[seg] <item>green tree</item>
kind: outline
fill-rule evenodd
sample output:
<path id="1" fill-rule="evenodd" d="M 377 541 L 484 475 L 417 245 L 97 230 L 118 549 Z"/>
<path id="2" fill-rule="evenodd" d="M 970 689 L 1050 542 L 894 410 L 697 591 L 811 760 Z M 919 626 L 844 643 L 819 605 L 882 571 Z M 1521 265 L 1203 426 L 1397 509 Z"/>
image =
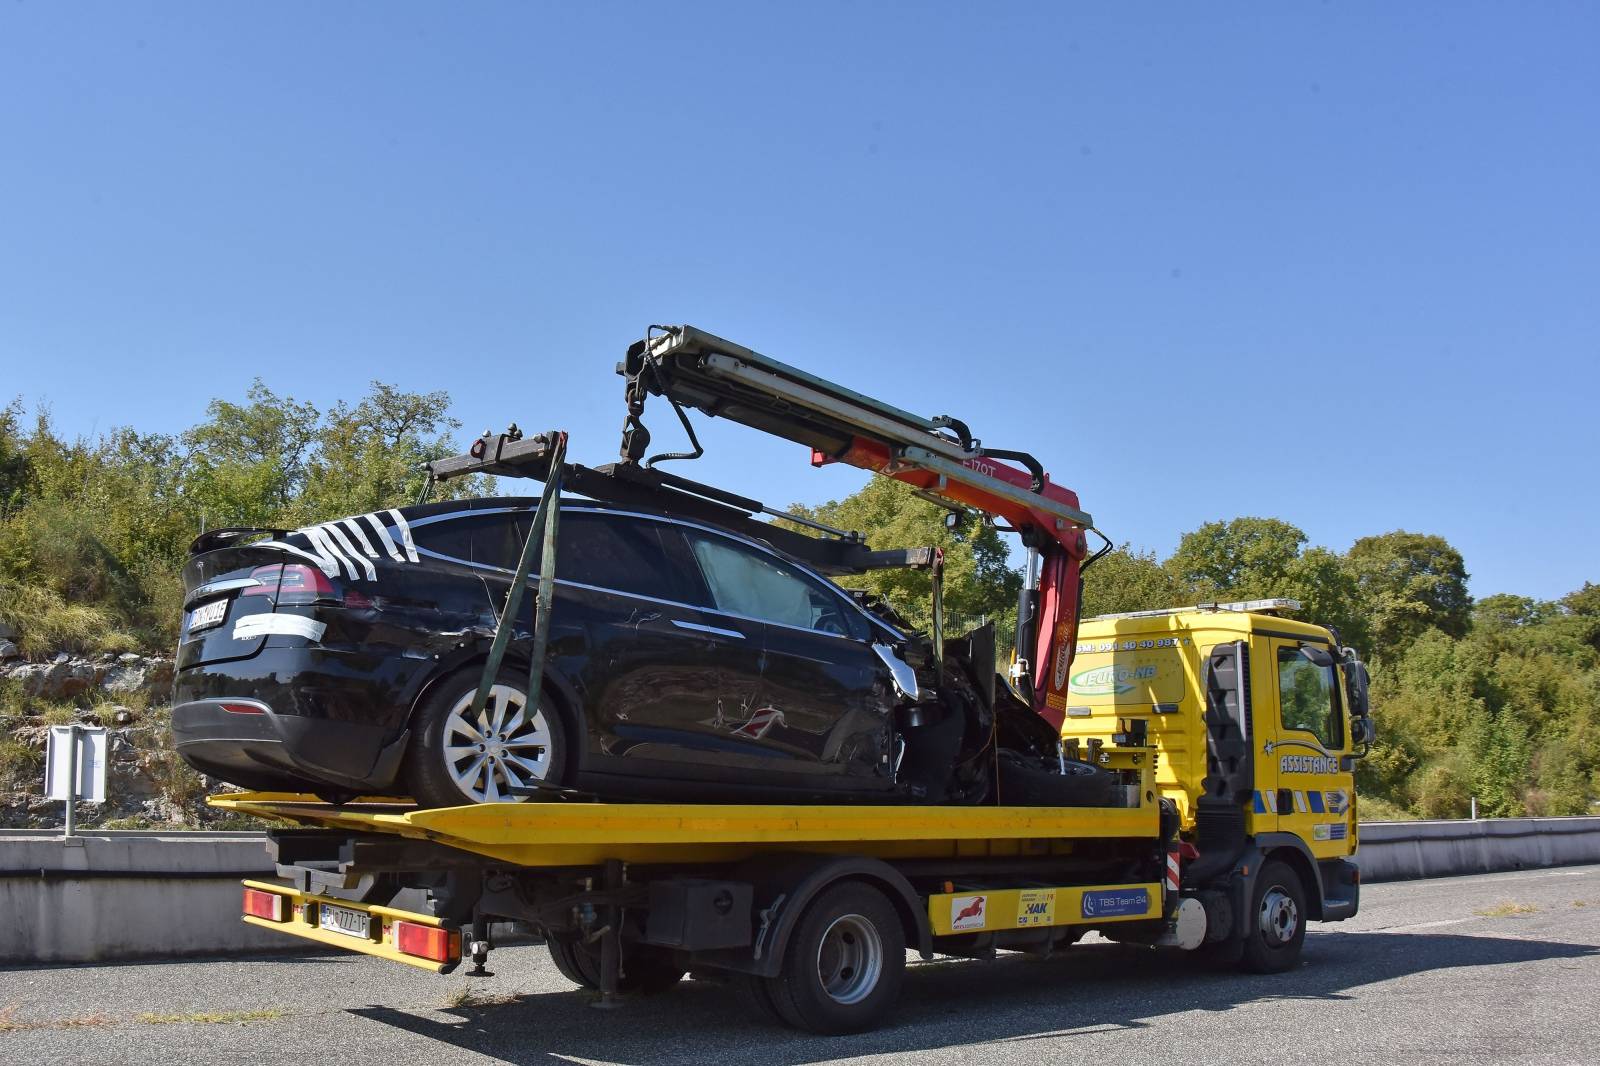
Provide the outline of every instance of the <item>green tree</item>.
<path id="1" fill-rule="evenodd" d="M 310 521 L 366 512 L 415 501 L 427 478 L 422 464 L 458 451 L 446 432 L 461 427 L 448 413 L 450 402 L 446 392 L 407 393 L 375 380 L 367 397 L 353 407 L 340 403 L 330 410 L 315 436 L 305 463 L 305 488 L 293 510 L 300 520 Z M 439 495 L 454 498 L 484 493 L 486 486 L 482 478 L 465 478 L 439 485 Z"/>
<path id="2" fill-rule="evenodd" d="M 1303 548 L 1308 538 L 1298 527 L 1278 519 L 1247 517 L 1208 523 L 1181 538 L 1177 549 L 1164 565 L 1177 583 L 1192 590 L 1199 600 L 1237 600 L 1280 597 L 1298 600 L 1303 606 L 1302 618 L 1336 627 L 1343 641 L 1364 649 L 1368 642 L 1365 618 L 1359 606 L 1357 585 L 1341 557 L 1321 547 Z"/>
<path id="3" fill-rule="evenodd" d="M 1140 552 L 1126 543 L 1095 560 L 1084 572 L 1083 614 L 1087 617 L 1096 615 L 1171 608 L 1194 602 L 1194 596 L 1171 571 L 1158 562 L 1153 552 Z"/>
<path id="4" fill-rule="evenodd" d="M 1271 595 L 1286 582 L 1307 538 L 1302 530 L 1280 519 L 1243 517 L 1227 521 L 1211 521 L 1182 537 L 1175 553 L 1165 564 L 1179 582 L 1206 599 L 1252 595 Z"/>
<path id="5" fill-rule="evenodd" d="M 246 404 L 217 399 L 208 406 L 208 420 L 185 433 L 183 440 L 189 456 L 184 488 L 207 528 L 234 525 L 280 525 L 307 484 L 307 459 L 321 429 L 321 416 L 314 405 L 279 396 L 257 378 L 248 391 Z"/>
<path id="6" fill-rule="evenodd" d="M 18 398 L 0 410 L 0 516 L 5 514 L 21 503 L 31 480 L 31 468 L 26 439 L 21 430 L 23 406 Z"/>
<path id="7" fill-rule="evenodd" d="M 1375 657 L 1398 656 L 1423 632 L 1431 628 L 1455 637 L 1464 636 L 1471 618 L 1471 599 L 1466 586 L 1468 576 L 1461 554 L 1441 537 L 1400 531 L 1357 539 L 1346 557 L 1358 589 Z"/>
<path id="8" fill-rule="evenodd" d="M 975 624 L 984 617 L 996 621 L 1003 641 L 1014 633 L 1016 600 L 1021 586 L 1021 573 L 1009 565 L 1007 547 L 998 531 L 986 524 L 966 521 L 953 531 L 944 524 L 945 509 L 918 496 L 908 486 L 888 478 L 874 477 L 864 488 L 846 498 L 813 507 L 795 505 L 791 510 L 814 521 L 863 533 L 869 546 L 878 550 L 931 545 L 945 549 L 944 603 L 947 613 L 955 623 Z M 883 595 L 911 624 L 926 628 L 931 622 L 931 573 L 922 570 L 888 569 L 844 578 L 841 583 Z"/>

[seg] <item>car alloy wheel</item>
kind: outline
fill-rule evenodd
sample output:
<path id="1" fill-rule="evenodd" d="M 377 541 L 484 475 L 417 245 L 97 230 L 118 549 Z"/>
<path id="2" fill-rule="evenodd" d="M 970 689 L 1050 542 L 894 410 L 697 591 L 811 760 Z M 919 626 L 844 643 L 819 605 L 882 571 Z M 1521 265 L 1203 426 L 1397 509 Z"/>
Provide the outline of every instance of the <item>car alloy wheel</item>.
<path id="1" fill-rule="evenodd" d="M 509 685 L 495 684 L 490 690 L 482 714 L 474 718 L 471 711 L 476 690 L 468 690 L 454 703 L 445 720 L 442 752 L 447 770 L 458 789 L 474 803 L 496 802 L 521 798 L 511 791 L 546 779 L 551 769 L 552 743 L 549 726 L 543 711 L 535 706 L 530 714 L 525 693 Z"/>

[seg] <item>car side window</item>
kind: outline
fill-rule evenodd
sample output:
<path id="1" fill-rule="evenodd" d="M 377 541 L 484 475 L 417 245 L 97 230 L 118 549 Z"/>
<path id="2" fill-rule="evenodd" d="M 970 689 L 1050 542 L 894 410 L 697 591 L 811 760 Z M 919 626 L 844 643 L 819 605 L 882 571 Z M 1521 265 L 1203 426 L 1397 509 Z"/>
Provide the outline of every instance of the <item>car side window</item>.
<path id="1" fill-rule="evenodd" d="M 558 530 L 557 575 L 559 579 L 663 600 L 684 601 L 683 584 L 662 543 L 662 523 L 595 512 L 563 512 Z"/>
<path id="2" fill-rule="evenodd" d="M 725 538 L 689 532 L 689 540 L 715 604 L 719 610 L 794 627 L 843 636 L 864 636 L 864 625 L 837 595 L 778 558 L 745 547 Z"/>
<path id="3" fill-rule="evenodd" d="M 1326 748 L 1335 749 L 1343 747 L 1343 732 L 1339 705 L 1336 699 L 1334 669 L 1330 666 L 1318 666 L 1305 656 L 1298 647 L 1280 647 L 1277 656 L 1281 718 L 1284 729 L 1305 731 L 1316 735 Z"/>

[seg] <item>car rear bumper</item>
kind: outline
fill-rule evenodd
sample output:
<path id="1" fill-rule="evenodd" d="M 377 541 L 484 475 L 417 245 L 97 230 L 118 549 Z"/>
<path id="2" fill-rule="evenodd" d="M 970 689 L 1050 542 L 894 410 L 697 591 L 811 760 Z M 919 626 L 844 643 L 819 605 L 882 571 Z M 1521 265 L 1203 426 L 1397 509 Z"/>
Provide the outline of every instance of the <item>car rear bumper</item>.
<path id="1" fill-rule="evenodd" d="M 367 791 L 387 789 L 393 783 L 408 734 L 393 739 L 383 727 L 278 713 L 259 700 L 228 697 L 196 700 L 178 704 L 172 710 L 172 729 L 176 750 L 190 765 L 201 772 L 247 788 L 301 790 L 308 786 Z M 251 707 L 255 713 L 227 709 Z"/>
<path id="2" fill-rule="evenodd" d="M 394 646 L 377 644 L 359 648 L 312 647 L 291 638 L 270 637 L 262 651 L 249 659 L 204 664 L 179 670 L 175 684 L 172 726 L 177 751 L 197 770 L 247 788 L 302 791 L 310 787 L 373 792 L 393 786 L 407 739 L 406 717 L 431 661 L 401 655 Z M 262 713 L 235 713 L 224 709 L 225 704 L 253 705 Z"/>

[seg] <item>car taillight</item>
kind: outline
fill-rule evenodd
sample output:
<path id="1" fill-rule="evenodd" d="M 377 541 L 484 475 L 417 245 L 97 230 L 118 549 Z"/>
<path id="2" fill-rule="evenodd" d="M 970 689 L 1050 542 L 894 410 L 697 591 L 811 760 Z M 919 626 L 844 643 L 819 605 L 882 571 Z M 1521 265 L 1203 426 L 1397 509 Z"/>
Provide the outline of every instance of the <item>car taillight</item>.
<path id="1" fill-rule="evenodd" d="M 403 921 L 395 921 L 393 925 L 395 948 L 402 953 L 442 963 L 449 963 L 459 960 L 461 949 L 460 932 Z"/>
<path id="2" fill-rule="evenodd" d="M 225 701 L 220 706 L 226 712 L 237 714 L 266 714 L 266 709 L 263 705 L 251 702 Z"/>
<path id="3" fill-rule="evenodd" d="M 367 598 L 360 593 L 346 592 L 334 584 L 318 567 L 302 564 L 274 564 L 254 568 L 249 576 L 260 584 L 243 589 L 241 596 L 276 596 L 276 605 L 308 605 L 320 603 L 330 603 L 356 607 L 370 606 Z"/>
<path id="4" fill-rule="evenodd" d="M 243 894 L 243 914 L 275 922 L 285 922 L 285 897 L 278 894 L 245 887 Z"/>

